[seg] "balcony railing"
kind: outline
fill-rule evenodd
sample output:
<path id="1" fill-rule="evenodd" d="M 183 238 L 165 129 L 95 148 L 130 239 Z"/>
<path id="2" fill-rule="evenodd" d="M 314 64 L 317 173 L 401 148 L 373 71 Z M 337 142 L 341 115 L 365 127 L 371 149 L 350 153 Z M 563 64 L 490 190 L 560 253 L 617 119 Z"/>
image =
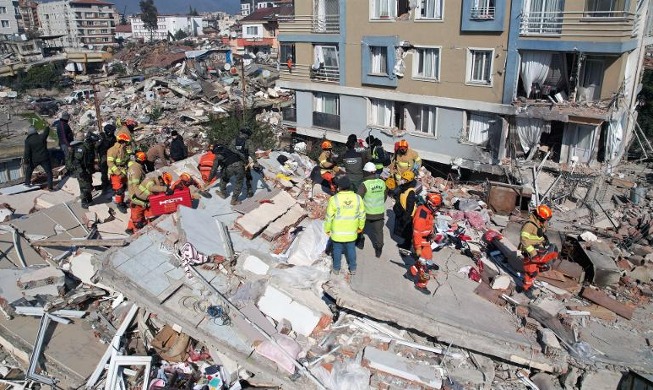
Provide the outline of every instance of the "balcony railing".
<path id="1" fill-rule="evenodd" d="M 309 79 L 316 82 L 339 83 L 340 81 L 340 71 L 338 67 L 328 67 L 324 66 L 317 70 L 313 70 L 310 65 L 300 64 L 294 64 L 290 71 L 285 63 L 280 63 L 280 79 L 286 81 L 308 81 Z"/>
<path id="2" fill-rule="evenodd" d="M 336 130 L 340 130 L 340 116 L 326 113 L 318 112 L 313 112 L 313 126 Z"/>
<path id="3" fill-rule="evenodd" d="M 328 15 L 324 16 L 310 15 L 295 15 L 282 18 L 279 18 L 279 28 L 281 34 L 285 33 L 289 34 L 302 33 L 333 34 L 339 34 L 340 32 L 339 15 Z"/>
<path id="4" fill-rule="evenodd" d="M 472 7 L 471 12 L 471 19 L 478 20 L 493 20 L 495 16 L 495 7 Z"/>
<path id="5" fill-rule="evenodd" d="M 322 66 L 320 69 L 316 70 L 311 69 L 310 78 L 314 81 L 334 82 L 337 83 L 340 81 L 340 71 L 338 67 Z"/>
<path id="6" fill-rule="evenodd" d="M 636 14 L 625 12 L 585 12 L 581 11 L 555 12 L 531 12 L 525 11 L 521 13 L 520 32 L 521 36 L 544 36 L 579 37 L 628 38 L 632 36 L 636 18 Z"/>
<path id="7" fill-rule="evenodd" d="M 286 107 L 282 108 L 282 116 L 284 121 L 289 122 L 296 122 L 297 120 L 296 108 L 291 106 L 290 107 Z"/>

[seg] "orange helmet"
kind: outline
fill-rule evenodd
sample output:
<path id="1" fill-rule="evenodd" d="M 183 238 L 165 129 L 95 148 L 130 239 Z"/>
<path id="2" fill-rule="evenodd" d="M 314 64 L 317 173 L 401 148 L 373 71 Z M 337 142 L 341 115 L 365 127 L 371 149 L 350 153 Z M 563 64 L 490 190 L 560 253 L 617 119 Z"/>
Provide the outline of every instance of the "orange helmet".
<path id="1" fill-rule="evenodd" d="M 186 172 L 185 172 L 180 175 L 180 180 L 183 182 L 190 182 L 192 179 L 190 174 Z"/>
<path id="2" fill-rule="evenodd" d="M 146 161 L 147 159 L 146 153 L 145 153 L 142 151 L 137 151 L 135 154 L 135 159 L 137 162 L 142 163 Z"/>
<path id="3" fill-rule="evenodd" d="M 332 143 L 330 141 L 326 140 L 322 142 L 321 145 L 322 150 L 328 150 L 332 149 Z"/>
<path id="4" fill-rule="evenodd" d="M 433 207 L 437 207 L 441 206 L 442 202 L 442 198 L 441 194 L 437 193 L 428 193 L 426 196 L 426 201 Z"/>
<path id="5" fill-rule="evenodd" d="M 409 146 L 408 142 L 405 140 L 403 139 L 397 142 L 398 149 L 399 148 L 408 148 Z"/>
<path id="6" fill-rule="evenodd" d="M 550 207 L 546 205 L 543 204 L 536 207 L 535 212 L 536 216 L 545 221 L 551 219 L 552 215 L 552 211 Z"/>
<path id="7" fill-rule="evenodd" d="M 161 178 L 166 185 L 170 186 L 172 183 L 172 175 L 168 172 L 164 172 L 163 174 L 162 172 Z"/>
<path id="8" fill-rule="evenodd" d="M 128 134 L 124 133 L 119 133 L 116 137 L 117 141 L 131 142 L 131 138 Z"/>

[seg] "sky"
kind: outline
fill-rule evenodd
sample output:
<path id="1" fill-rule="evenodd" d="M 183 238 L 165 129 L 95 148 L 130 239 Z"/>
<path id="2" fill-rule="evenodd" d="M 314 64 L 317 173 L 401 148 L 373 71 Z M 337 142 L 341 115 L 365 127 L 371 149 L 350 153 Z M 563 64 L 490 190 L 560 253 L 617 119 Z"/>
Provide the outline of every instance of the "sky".
<path id="1" fill-rule="evenodd" d="M 178 13 L 187 14 L 190 5 L 199 12 L 206 11 L 225 11 L 234 14 L 240 11 L 240 4 L 239 0 L 154 0 L 154 3 L 159 13 L 164 14 L 174 14 Z M 127 14 L 135 14 L 140 12 L 139 0 L 108 0 L 115 4 L 116 11 L 121 14 L 127 5 Z"/>

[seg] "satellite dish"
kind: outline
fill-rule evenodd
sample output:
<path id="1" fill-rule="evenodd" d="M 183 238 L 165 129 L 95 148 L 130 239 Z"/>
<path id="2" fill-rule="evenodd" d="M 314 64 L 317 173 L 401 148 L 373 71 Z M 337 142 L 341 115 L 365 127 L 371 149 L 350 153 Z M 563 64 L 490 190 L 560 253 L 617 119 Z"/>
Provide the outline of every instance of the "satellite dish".
<path id="1" fill-rule="evenodd" d="M 229 63 L 225 63 L 223 68 L 225 71 L 229 71 L 231 68 L 231 64 Z"/>

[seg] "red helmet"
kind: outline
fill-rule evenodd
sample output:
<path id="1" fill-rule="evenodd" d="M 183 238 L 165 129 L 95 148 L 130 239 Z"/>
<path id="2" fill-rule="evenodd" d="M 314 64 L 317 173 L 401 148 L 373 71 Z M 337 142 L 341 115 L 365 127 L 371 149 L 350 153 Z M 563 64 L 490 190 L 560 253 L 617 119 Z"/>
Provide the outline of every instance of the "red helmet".
<path id="1" fill-rule="evenodd" d="M 187 183 L 191 181 L 191 175 L 189 173 L 185 172 L 180 175 L 180 180 L 185 183 Z"/>
<path id="2" fill-rule="evenodd" d="M 137 162 L 142 163 L 146 161 L 147 159 L 146 153 L 145 153 L 142 151 L 137 151 L 135 154 L 135 159 Z"/>
<path id="3" fill-rule="evenodd" d="M 552 211 L 550 207 L 542 204 L 536 207 L 535 212 L 536 216 L 545 221 L 551 219 L 552 215 Z"/>
<path id="4" fill-rule="evenodd" d="M 166 184 L 164 185 L 170 186 L 172 183 L 172 175 L 168 172 L 163 172 L 161 176 L 162 181 Z"/>
<path id="5" fill-rule="evenodd" d="M 441 206 L 442 202 L 442 196 L 438 193 L 428 193 L 426 196 L 426 201 L 433 207 L 437 207 Z"/>
<path id="6" fill-rule="evenodd" d="M 119 133 L 116 137 L 117 141 L 131 142 L 131 137 L 126 133 Z"/>
<path id="7" fill-rule="evenodd" d="M 326 140 L 322 142 L 321 145 L 322 150 L 328 150 L 332 149 L 332 143 L 330 141 Z"/>

